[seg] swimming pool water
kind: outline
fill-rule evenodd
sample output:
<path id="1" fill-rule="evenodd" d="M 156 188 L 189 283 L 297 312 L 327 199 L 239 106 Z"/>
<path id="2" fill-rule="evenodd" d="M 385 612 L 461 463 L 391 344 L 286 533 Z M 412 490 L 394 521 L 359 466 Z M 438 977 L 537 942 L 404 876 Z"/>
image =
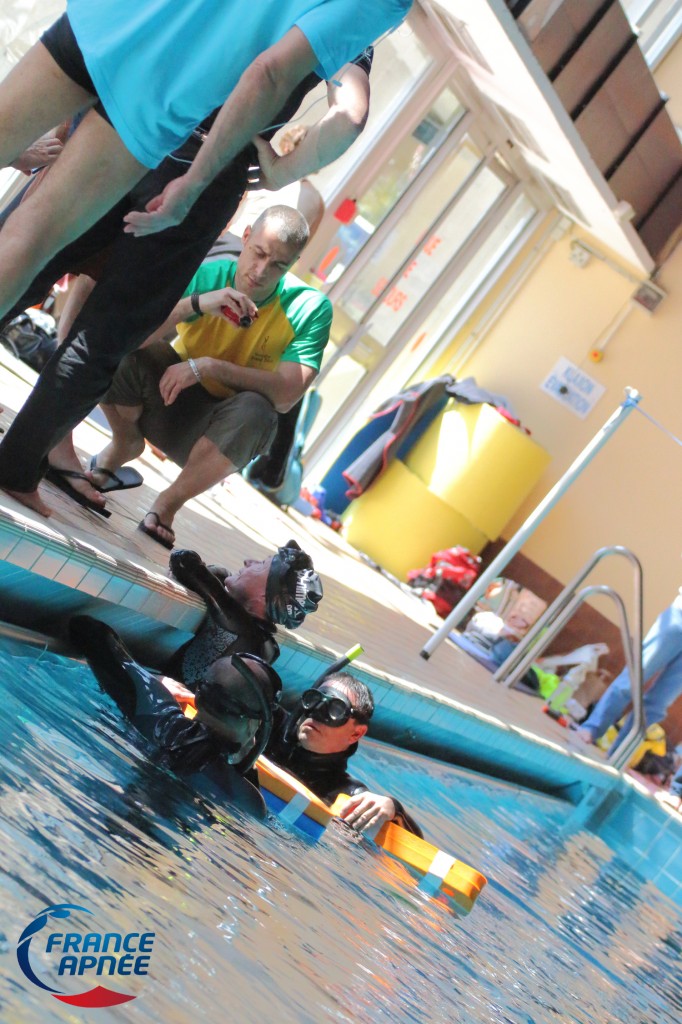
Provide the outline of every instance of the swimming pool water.
<path id="1" fill-rule="evenodd" d="M 398 795 L 420 820 L 427 838 L 487 874 L 489 883 L 469 917 L 460 920 L 419 894 L 391 859 L 337 826 L 315 846 L 275 822 L 258 822 L 228 807 L 207 807 L 184 783 L 148 764 L 114 705 L 101 692 L 86 666 L 0 639 L 1 764 L 0 769 L 0 845 L 2 852 L 0 963 L 0 1019 L 11 1024 L 39 1021 L 237 1022 L 241 1024 L 343 1022 L 507 1024 L 672 1024 L 682 1018 L 682 914 L 670 901 L 627 869 L 627 864 L 591 833 L 564 833 L 567 804 L 368 741 L 353 760 L 354 771 L 374 787 Z M 103 979 L 103 983 L 136 995 L 134 1001 L 109 1009 L 86 1010 L 65 1006 L 23 977 L 16 958 L 17 940 L 28 923 L 48 904 L 74 903 L 92 910 L 92 930 L 156 933 L 148 977 Z M 55 958 L 37 957 L 32 965 L 43 982 L 72 993 L 95 983 L 57 977 Z"/>

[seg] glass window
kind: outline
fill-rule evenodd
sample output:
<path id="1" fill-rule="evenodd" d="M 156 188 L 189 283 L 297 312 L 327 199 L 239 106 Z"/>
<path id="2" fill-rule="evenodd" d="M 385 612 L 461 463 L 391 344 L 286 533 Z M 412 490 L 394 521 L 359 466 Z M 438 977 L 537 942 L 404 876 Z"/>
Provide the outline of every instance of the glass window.
<path id="1" fill-rule="evenodd" d="M 411 95 L 416 85 L 433 62 L 433 57 L 407 21 L 377 45 L 370 77 L 371 91 L 370 113 L 364 131 L 352 147 L 336 161 L 310 178 L 326 200 L 358 163 L 370 147 L 380 129 L 394 118 L 407 96 Z M 324 83 L 307 96 L 292 122 L 308 125 L 317 122 L 327 109 L 327 89 Z"/>
<path id="2" fill-rule="evenodd" d="M 537 209 L 528 196 L 522 193 L 496 224 L 459 271 L 451 286 L 412 336 L 403 351 L 392 363 L 382 378 L 380 389 L 382 397 L 397 391 L 416 375 L 421 379 L 427 377 L 438 353 L 442 353 L 451 341 L 455 323 L 465 307 L 477 291 L 494 273 L 497 267 L 536 214 Z"/>
<path id="3" fill-rule="evenodd" d="M 375 303 L 404 262 L 425 241 L 425 235 L 445 207 L 475 172 L 482 162 L 482 153 L 469 137 L 465 137 L 461 145 L 443 165 L 424 189 L 418 192 L 403 218 L 388 235 L 359 277 L 341 298 L 339 304 L 347 314 L 357 320 L 361 319 Z M 392 292 L 385 296 L 384 301 L 400 308 L 400 297 Z M 417 256 L 402 273 L 406 278 L 416 267 Z"/>
<path id="4" fill-rule="evenodd" d="M 328 284 L 334 283 L 391 211 L 428 162 L 463 115 L 465 109 L 450 88 L 445 88 L 410 135 L 403 139 L 381 169 L 369 188 L 356 201 L 349 220 L 340 226 L 330 241 L 327 253 L 315 271 L 317 278 Z"/>

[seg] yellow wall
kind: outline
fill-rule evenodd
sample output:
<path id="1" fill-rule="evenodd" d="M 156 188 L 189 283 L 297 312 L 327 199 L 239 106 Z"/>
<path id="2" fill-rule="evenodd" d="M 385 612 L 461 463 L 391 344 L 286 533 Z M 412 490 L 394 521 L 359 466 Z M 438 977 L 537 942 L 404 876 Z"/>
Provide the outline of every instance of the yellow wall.
<path id="1" fill-rule="evenodd" d="M 504 533 L 509 538 L 623 399 L 625 385 L 636 387 L 643 396 L 641 407 L 682 438 L 682 247 L 678 247 L 657 280 L 669 294 L 653 315 L 635 306 L 605 348 L 603 361 L 597 365 L 588 359 L 591 348 L 629 300 L 634 286 L 604 263 L 593 259 L 585 269 L 578 269 L 569 262 L 570 238 L 556 243 L 461 373 L 508 395 L 534 436 L 554 457 L 548 472 Z M 645 567 L 645 618 L 647 622 L 671 599 L 682 580 L 682 448 L 634 411 L 525 546 L 524 553 L 565 583 L 598 547 L 618 543 L 632 548 Z M 540 385 L 560 355 L 572 360 L 607 389 L 587 419 L 581 420 L 539 390 Z M 630 575 L 611 569 L 598 580 L 630 590 Z M 610 606 L 600 601 L 599 608 L 611 617 Z"/>
<path id="2" fill-rule="evenodd" d="M 503 533 L 508 540 L 624 399 L 625 386 L 636 387 L 642 396 L 640 407 L 682 440 L 682 245 L 678 245 L 655 278 L 667 295 L 653 315 L 629 302 L 636 286 L 607 260 L 592 259 L 583 270 L 569 262 L 571 241 L 583 239 L 609 257 L 604 248 L 575 226 L 564 237 L 549 241 L 541 258 L 467 362 L 458 366 L 455 354 L 465 338 L 487 314 L 481 308 L 453 343 L 451 354 L 434 367 L 434 373 L 457 369 L 458 378 L 473 375 L 482 386 L 507 395 L 524 423 L 553 457 L 549 469 Z M 619 544 L 630 547 L 644 564 L 644 627 L 673 599 L 682 581 L 682 447 L 635 410 L 522 548 L 524 554 L 564 583 L 569 581 L 598 547 Z M 539 386 L 562 355 L 578 365 L 607 389 L 588 417 L 583 421 L 542 392 Z M 682 125 L 682 41 L 655 73 L 660 90 L 671 97 L 669 109 L 674 120 Z M 621 591 L 630 609 L 632 574 L 624 564 L 610 560 L 589 582 L 607 583 Z M 599 363 L 591 362 L 589 352 L 627 308 L 629 313 L 615 330 Z M 601 596 L 592 603 L 610 618 L 618 620 L 613 605 Z"/>

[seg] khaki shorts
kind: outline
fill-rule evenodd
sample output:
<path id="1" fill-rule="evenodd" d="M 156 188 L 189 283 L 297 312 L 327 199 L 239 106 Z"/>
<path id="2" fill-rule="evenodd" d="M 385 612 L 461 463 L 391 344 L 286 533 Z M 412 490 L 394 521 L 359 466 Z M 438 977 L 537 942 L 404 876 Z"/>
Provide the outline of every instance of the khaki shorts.
<path id="1" fill-rule="evenodd" d="M 202 437 L 208 438 L 239 471 L 254 458 L 268 450 L 276 434 L 278 415 L 268 399 L 255 392 L 240 392 L 229 398 L 217 398 L 211 395 L 198 383 L 183 390 L 171 406 L 165 406 L 159 391 L 159 383 L 166 369 L 182 360 L 168 342 L 156 342 L 125 356 L 102 403 L 123 406 L 143 406 L 143 412 L 138 424 L 145 438 L 161 450 L 178 465 L 184 466 L 195 443 Z"/>

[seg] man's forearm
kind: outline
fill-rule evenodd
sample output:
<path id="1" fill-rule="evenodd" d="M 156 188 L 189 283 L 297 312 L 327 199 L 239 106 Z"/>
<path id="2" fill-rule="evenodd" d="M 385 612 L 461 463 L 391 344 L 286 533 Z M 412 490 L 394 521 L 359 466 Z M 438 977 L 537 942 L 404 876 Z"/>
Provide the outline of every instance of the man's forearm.
<path id="1" fill-rule="evenodd" d="M 254 135 L 268 127 L 295 87 L 317 64 L 316 58 L 300 30 L 292 29 L 276 46 L 262 54 L 245 70 L 236 86 L 220 111 L 201 149 L 186 176 L 187 182 L 199 194 L 216 176 L 250 141 Z"/>
<path id="2" fill-rule="evenodd" d="M 343 154 L 362 132 L 363 124 L 352 119 L 346 111 L 332 110 L 319 122 L 311 127 L 304 140 L 288 155 L 279 159 L 277 165 L 277 183 L 280 188 L 316 172 L 332 163 Z"/>
<path id="3" fill-rule="evenodd" d="M 305 390 L 306 385 L 284 379 L 277 372 L 256 369 L 249 367 L 243 367 L 229 361 L 207 357 L 200 357 L 193 360 L 202 377 L 210 378 L 226 387 L 242 391 L 254 391 L 267 398 L 278 412 L 286 412 L 296 403 Z"/>
<path id="4" fill-rule="evenodd" d="M 268 183 L 265 187 L 278 189 L 318 171 L 340 157 L 363 131 L 368 118 L 370 99 L 370 86 L 367 72 L 353 63 L 342 68 L 338 79 L 327 83 L 327 96 L 329 109 L 319 121 L 310 126 L 303 140 L 289 153 L 271 162 L 269 148 L 264 142 L 258 144 L 259 158 Z"/>

